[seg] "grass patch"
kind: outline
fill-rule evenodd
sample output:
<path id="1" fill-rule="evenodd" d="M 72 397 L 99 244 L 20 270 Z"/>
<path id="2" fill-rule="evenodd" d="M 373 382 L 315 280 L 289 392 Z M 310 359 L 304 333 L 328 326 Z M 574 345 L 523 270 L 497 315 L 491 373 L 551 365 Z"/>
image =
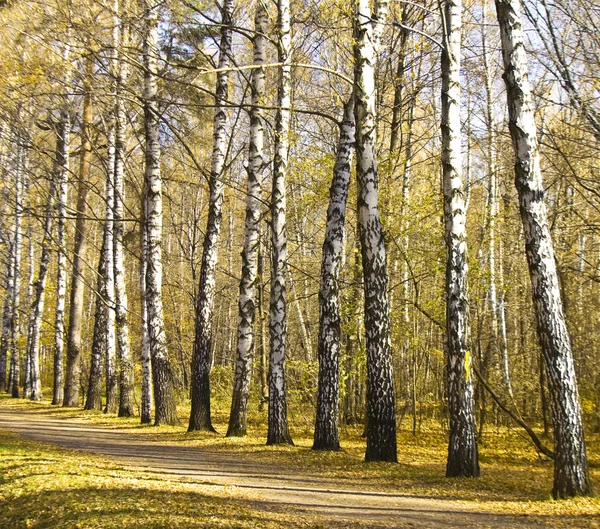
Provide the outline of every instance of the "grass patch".
<path id="1" fill-rule="evenodd" d="M 402 431 L 398 436 L 399 464 L 363 462 L 365 442 L 356 431 L 346 431 L 342 438 L 343 451 L 335 454 L 311 451 L 312 440 L 301 428 L 293 431 L 296 447 L 266 447 L 266 426 L 254 423 L 246 438 L 225 438 L 220 435 L 186 432 L 184 427 L 153 427 L 140 425 L 138 418 L 122 419 L 96 412 L 54 407 L 46 402 L 36 403 L 1 397 L 0 406 L 38 415 L 42 418 L 60 418 L 125 432 L 144 440 L 175 446 L 194 446 L 231 455 L 259 468 L 280 469 L 282 474 L 311 477 L 330 488 L 353 488 L 457 501 L 467 508 L 493 514 L 510 514 L 531 517 L 545 525 L 557 527 L 600 527 L 600 497 L 562 501 L 551 501 L 553 462 L 539 458 L 531 445 L 516 429 L 489 429 L 480 447 L 482 477 L 478 479 L 445 479 L 446 437 L 437 427 L 425 428 L 417 437 Z M 0 505 L 0 527 L 225 527 L 263 528 L 280 527 L 322 527 L 320 520 L 285 512 L 283 507 L 266 512 L 258 499 L 233 488 L 206 486 L 192 481 L 156 476 L 107 463 L 106 459 L 28 440 L 0 431 Z M 600 435 L 594 434 L 587 439 L 592 479 L 596 490 L 600 490 Z M 218 416 L 215 425 L 219 433 L 227 430 L 224 418 Z M 372 523 L 360 526 L 344 522 L 339 527 L 374 527 Z M 336 527 L 329 520 L 326 527 Z"/>
<path id="2" fill-rule="evenodd" d="M 191 527 L 237 529 L 269 529 L 287 527 L 294 529 L 324 528 L 323 523 L 313 517 L 286 513 L 284 506 L 264 505 L 256 499 L 240 497 L 234 487 L 205 486 L 189 481 L 147 474 L 109 463 L 103 458 L 25 439 L 8 431 L 0 431 L 0 527 L 13 529 L 28 528 L 170 528 Z M 360 523 L 333 523 L 328 527 L 368 527 Z"/>

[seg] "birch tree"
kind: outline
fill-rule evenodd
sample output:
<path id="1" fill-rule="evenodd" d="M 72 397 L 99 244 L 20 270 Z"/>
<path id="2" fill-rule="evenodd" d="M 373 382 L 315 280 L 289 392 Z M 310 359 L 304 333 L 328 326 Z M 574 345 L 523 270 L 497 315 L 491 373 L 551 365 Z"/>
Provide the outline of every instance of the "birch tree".
<path id="1" fill-rule="evenodd" d="M 15 136 L 17 147 L 14 176 L 15 180 L 15 214 L 12 257 L 13 261 L 13 273 L 12 300 L 10 326 L 11 377 L 12 386 L 11 393 L 13 398 L 19 398 L 20 370 L 21 357 L 19 344 L 20 332 L 20 327 L 19 323 L 20 313 L 21 268 L 22 240 L 22 230 L 24 199 L 23 165 L 25 157 L 24 148 L 24 140 L 20 131 L 16 131 Z"/>
<path id="2" fill-rule="evenodd" d="M 105 189 L 105 217 L 103 241 L 103 253 L 100 258 L 104 260 L 105 280 L 105 301 L 104 305 L 106 325 L 105 330 L 106 335 L 105 340 L 106 353 L 105 360 L 106 398 L 104 413 L 113 413 L 118 412 L 118 392 L 116 340 L 115 330 L 116 326 L 115 303 L 114 256 L 114 185 L 115 163 L 115 132 L 114 121 L 108 124 L 107 143 L 107 167 Z"/>
<path id="3" fill-rule="evenodd" d="M 6 295 L 3 308 L 2 319 L 2 333 L 0 347 L 0 390 L 10 392 L 12 389 L 7 381 L 7 371 L 9 350 L 10 332 L 10 321 L 13 295 L 12 294 L 14 270 L 14 262 L 13 255 L 14 247 L 12 243 L 12 236 L 8 237 L 6 265 L 6 280 L 5 287 Z"/>
<path id="4" fill-rule="evenodd" d="M 142 219 L 140 231 L 141 246 L 140 273 L 139 286 L 140 290 L 142 338 L 141 349 L 142 386 L 140 419 L 142 424 L 149 424 L 152 420 L 152 383 L 151 348 L 148 324 L 148 309 L 146 295 L 146 283 L 148 252 L 148 236 L 146 228 L 146 200 L 142 199 Z"/>
<path id="5" fill-rule="evenodd" d="M 160 155 L 157 72 L 158 68 L 158 5 L 151 0 L 145 0 L 144 7 L 143 59 L 144 65 L 144 122 L 146 143 L 145 148 L 146 167 L 145 174 L 145 226 L 147 237 L 146 298 L 150 349 L 152 365 L 153 388 L 155 408 L 154 425 L 178 424 L 172 372 L 167 349 L 162 300 L 162 181 L 160 167 Z"/>
<path id="6" fill-rule="evenodd" d="M 376 96 L 375 80 L 376 56 L 385 16 L 381 15 L 372 17 L 378 24 L 373 23 L 368 0 L 356 0 L 355 23 L 356 38 L 354 48 L 355 71 L 354 76 L 356 99 L 355 115 L 356 123 L 356 158 L 358 197 L 358 221 L 362 258 L 364 282 L 364 315 L 367 361 L 367 412 L 366 427 L 367 443 L 365 461 L 397 461 L 395 402 L 391 350 L 390 325 L 387 287 L 388 283 L 384 240 L 378 206 L 378 168 L 376 152 Z M 380 10 L 384 2 L 378 2 L 379 13 L 385 13 L 387 8 Z"/>
<path id="7" fill-rule="evenodd" d="M 66 96 L 66 101 L 60 117 L 61 122 L 60 129 L 62 133 L 63 151 L 61 158 L 62 163 L 58 172 L 56 181 L 57 193 L 57 233 L 56 237 L 57 255 L 57 272 L 54 338 L 54 380 L 52 405 L 63 405 L 64 389 L 64 373 L 63 369 L 64 343 L 65 308 L 67 284 L 66 229 L 66 220 L 70 148 L 71 120 L 68 97 Z M 69 68 L 68 64 L 70 51 L 70 46 L 66 44 L 62 61 L 67 65 L 67 73 Z M 66 73 L 66 80 L 65 85 L 70 86 L 70 74 Z"/>
<path id="8" fill-rule="evenodd" d="M 446 0 L 442 10 L 444 39 L 441 60 L 442 82 L 442 113 L 441 119 L 445 239 L 446 243 L 446 314 L 448 401 L 450 428 L 446 477 L 460 476 L 475 477 L 479 476 L 477 433 L 473 408 L 473 386 L 471 366 L 471 355 L 467 348 L 468 328 L 466 211 L 462 175 L 460 102 L 461 0 Z"/>
<path id="9" fill-rule="evenodd" d="M 259 0 L 256 5 L 254 26 L 255 32 L 253 39 L 253 64 L 258 67 L 252 71 L 250 125 L 247 170 L 247 193 L 244 246 L 242 256 L 242 274 L 239 289 L 236 364 L 232 402 L 227 436 L 246 436 L 248 403 L 255 348 L 256 293 L 258 265 L 258 253 L 260 241 L 261 190 L 265 165 L 264 152 L 264 117 L 260 107 L 263 103 L 265 88 L 265 72 L 263 66 L 267 60 L 265 46 L 267 27 L 267 14 L 265 4 Z"/>
<path id="10" fill-rule="evenodd" d="M 319 367 L 317 408 L 315 426 L 313 450 L 340 450 L 338 425 L 339 411 L 341 332 L 339 297 L 339 275 L 343 257 L 346 204 L 348 195 L 355 140 L 354 98 L 352 94 L 344 107 L 344 113 L 341 125 L 327 214 L 325 239 L 323 244 L 319 293 L 319 321 L 318 354 Z"/>
<path id="11" fill-rule="evenodd" d="M 507 334 L 504 307 L 504 293 L 502 288 L 496 288 L 503 283 L 501 256 L 502 241 L 500 240 L 499 255 L 500 259 L 497 266 L 496 261 L 497 254 L 496 249 L 497 235 L 496 222 L 498 215 L 498 174 L 496 148 L 496 129 L 493 105 L 493 81 L 492 70 L 489 59 L 489 53 L 486 30 L 487 24 L 487 0 L 485 0 L 483 8 L 481 44 L 482 42 L 482 59 L 484 68 L 486 105 L 485 111 L 486 125 L 488 133 L 487 144 L 488 184 L 488 202 L 487 207 L 489 246 L 488 253 L 489 279 L 489 295 L 492 329 L 492 336 L 491 349 L 494 353 L 493 364 L 500 362 L 503 382 L 505 390 L 512 396 L 512 391 L 509 367 Z"/>
<path id="12" fill-rule="evenodd" d="M 28 397 L 32 400 L 41 400 L 42 396 L 40 372 L 40 337 L 43 319 L 47 278 L 50 261 L 55 209 L 54 207 L 56 190 L 55 181 L 66 161 L 64 157 L 66 155 L 64 143 L 64 122 L 60 120 L 56 132 L 56 139 L 55 158 L 52 177 L 50 183 L 48 197 L 46 205 L 46 213 L 43 230 L 38 274 L 34 284 L 34 295 L 30 311 L 28 331 L 27 356 L 27 361 L 30 367 L 29 393 Z"/>
<path id="13" fill-rule="evenodd" d="M 113 248 L 114 270 L 116 340 L 118 363 L 119 396 L 118 417 L 128 417 L 135 414 L 134 407 L 133 386 L 134 369 L 129 340 L 128 301 L 125 282 L 124 251 L 123 245 L 124 227 L 123 215 L 124 209 L 124 175 L 125 133 L 126 116 L 123 95 L 123 86 L 127 76 L 127 67 L 122 57 L 123 50 L 128 44 L 128 29 L 121 16 L 119 0 L 114 0 L 114 13 L 115 77 L 115 153 L 113 213 Z"/>
<path id="14" fill-rule="evenodd" d="M 222 219 L 222 210 L 224 194 L 224 175 L 227 146 L 227 122 L 226 103 L 228 96 L 229 73 L 228 68 L 232 53 L 232 20 L 233 0 L 224 0 L 221 12 L 221 27 L 218 69 L 215 94 L 215 105 L 213 145 L 209 185 L 210 191 L 208 217 L 203 246 L 203 252 L 196 312 L 196 322 L 192 369 L 192 379 L 191 398 L 192 406 L 188 431 L 201 430 L 214 431 L 211 423 L 210 410 L 210 358 L 212 347 L 212 325 L 218 248 Z"/>
<path id="15" fill-rule="evenodd" d="M 92 86 L 94 70 L 94 59 L 91 54 L 86 57 L 83 87 L 83 106 L 81 124 L 81 135 L 80 162 L 77 195 L 77 207 L 75 231 L 75 239 L 71 281 L 69 313 L 69 324 L 67 336 L 67 353 L 65 385 L 63 402 L 65 406 L 79 406 L 81 349 L 81 335 L 83 319 L 83 300 L 85 280 L 84 275 L 84 264 L 86 259 L 87 237 L 87 223 L 88 209 L 87 202 L 92 152 L 92 146 L 90 136 L 93 116 L 92 99 Z"/>
<path id="16" fill-rule="evenodd" d="M 90 369 L 84 410 L 102 410 L 102 388 L 103 362 L 105 363 L 107 331 L 107 312 L 104 305 L 106 298 L 106 260 L 104 256 L 105 252 L 104 241 L 103 239 L 98 266 L 95 299 L 95 310 L 91 354 Z"/>
<path id="17" fill-rule="evenodd" d="M 515 154 L 515 180 L 525 238 L 526 250 L 538 331 L 550 389 L 555 455 L 553 497 L 558 498 L 592 494 L 592 486 L 589 478 L 587 457 L 579 398 L 570 338 L 566 324 L 560 292 L 553 245 L 550 233 L 542 179 L 533 104 L 530 87 L 519 3 L 514 0 L 496 0 L 496 11 L 501 34 L 502 53 L 505 71 L 503 76 L 506 85 L 510 132 Z"/>
<path id="18" fill-rule="evenodd" d="M 287 321 L 286 284 L 287 262 L 286 201 L 286 178 L 288 157 L 291 96 L 291 36 L 289 0 L 277 0 L 278 18 L 277 24 L 278 32 L 278 61 L 281 65 L 279 73 L 275 127 L 274 156 L 271 201 L 271 279 L 269 324 L 270 340 L 268 422 L 267 445 L 283 444 L 293 444 L 289 431 L 287 415 L 287 402 L 285 372 Z"/>

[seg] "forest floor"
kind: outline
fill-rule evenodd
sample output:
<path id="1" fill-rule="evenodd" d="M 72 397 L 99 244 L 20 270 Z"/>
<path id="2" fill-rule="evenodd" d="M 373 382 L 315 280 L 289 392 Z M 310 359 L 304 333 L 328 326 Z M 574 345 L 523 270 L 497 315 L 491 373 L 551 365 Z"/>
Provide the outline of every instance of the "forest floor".
<path id="1" fill-rule="evenodd" d="M 561 501 L 551 501 L 552 463 L 541 459 L 517 430 L 502 428 L 487 433 L 481 447 L 481 479 L 444 479 L 445 439 L 440 429 L 423 430 L 416 436 L 404 431 L 399 433 L 399 463 L 363 463 L 364 440 L 349 431 L 343 438 L 344 451 L 332 453 L 310 451 L 311 439 L 306 433 L 294 431 L 296 446 L 266 447 L 262 427 L 252 428 L 247 438 L 239 439 L 204 433 L 186 433 L 184 427 L 153 427 L 140 425 L 137 418 L 128 419 L 3 397 L 0 397 L 0 528 L 111 528 L 195 527 L 212 528 L 344 528 L 523 527 L 600 528 L 600 497 Z M 600 435 L 588 438 L 592 478 L 597 491 L 600 487 Z M 218 431 L 227 426 L 217 423 Z"/>

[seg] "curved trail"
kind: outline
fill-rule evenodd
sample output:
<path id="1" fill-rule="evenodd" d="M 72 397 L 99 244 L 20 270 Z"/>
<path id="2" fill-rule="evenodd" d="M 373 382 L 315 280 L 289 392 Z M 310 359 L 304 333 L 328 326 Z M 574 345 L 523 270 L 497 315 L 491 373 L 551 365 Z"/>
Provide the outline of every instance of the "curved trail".
<path id="1" fill-rule="evenodd" d="M 344 520 L 367 523 L 369 527 L 466 528 L 495 527 L 550 527 L 526 517 L 504 515 L 478 511 L 476 504 L 464 504 L 456 501 L 374 491 L 357 490 L 349 479 L 333 480 L 314 475 L 297 473 L 294 469 L 260 465 L 245 458 L 245 454 L 232 451 L 213 451 L 200 447 L 185 447 L 145 440 L 130 433 L 92 426 L 70 419 L 49 419 L 32 412 L 0 408 L 0 429 L 10 430 L 28 438 L 82 451 L 105 455 L 136 470 L 164 476 L 183 477 L 206 486 L 227 487 L 234 492 L 233 496 L 249 499 L 258 507 L 268 510 L 286 510 L 318 517 L 325 523 L 329 520 L 339 523 Z"/>

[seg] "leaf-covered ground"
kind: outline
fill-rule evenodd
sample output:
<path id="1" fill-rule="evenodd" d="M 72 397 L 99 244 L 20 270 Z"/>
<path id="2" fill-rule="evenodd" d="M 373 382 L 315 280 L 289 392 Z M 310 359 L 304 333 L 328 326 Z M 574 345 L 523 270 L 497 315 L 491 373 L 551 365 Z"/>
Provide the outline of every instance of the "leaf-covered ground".
<path id="1" fill-rule="evenodd" d="M 364 464 L 364 441 L 356 431 L 344 432 L 342 453 L 312 452 L 310 436 L 298 429 L 293 432 L 296 447 L 266 447 L 264 425 L 253 425 L 247 438 L 237 439 L 202 433 L 187 434 L 184 427 L 151 427 L 138 425 L 138 419 L 122 419 L 93 412 L 53 407 L 46 403 L 34 403 L 1 398 L 0 408 L 25 411 L 33 416 L 65 420 L 69 422 L 107 428 L 139 439 L 176 447 L 199 447 L 224 455 L 242 458 L 245 466 L 276 468 L 295 476 L 316 476 L 341 489 L 348 487 L 454 502 L 490 516 L 512 514 L 531 524 L 553 527 L 600 527 L 600 501 L 599 497 L 562 501 L 551 501 L 552 462 L 541 459 L 517 429 L 489 429 L 480 447 L 482 477 L 478 479 L 444 479 L 446 443 L 443 433 L 436 428 L 424 429 L 416 437 L 407 432 L 399 432 L 398 443 L 399 464 Z M 257 496 L 226 487 L 216 487 L 167 475 L 150 474 L 129 468 L 109 458 L 66 449 L 33 441 L 5 431 L 0 431 L 0 528 L 35 527 L 260 527 L 374 527 L 374 521 L 337 522 L 271 505 L 266 509 Z M 588 437 L 592 478 L 596 489 L 600 491 L 600 440 L 597 434 Z M 226 425 L 217 418 L 217 430 L 224 431 Z M 482 528 L 489 524 L 482 518 Z"/>

